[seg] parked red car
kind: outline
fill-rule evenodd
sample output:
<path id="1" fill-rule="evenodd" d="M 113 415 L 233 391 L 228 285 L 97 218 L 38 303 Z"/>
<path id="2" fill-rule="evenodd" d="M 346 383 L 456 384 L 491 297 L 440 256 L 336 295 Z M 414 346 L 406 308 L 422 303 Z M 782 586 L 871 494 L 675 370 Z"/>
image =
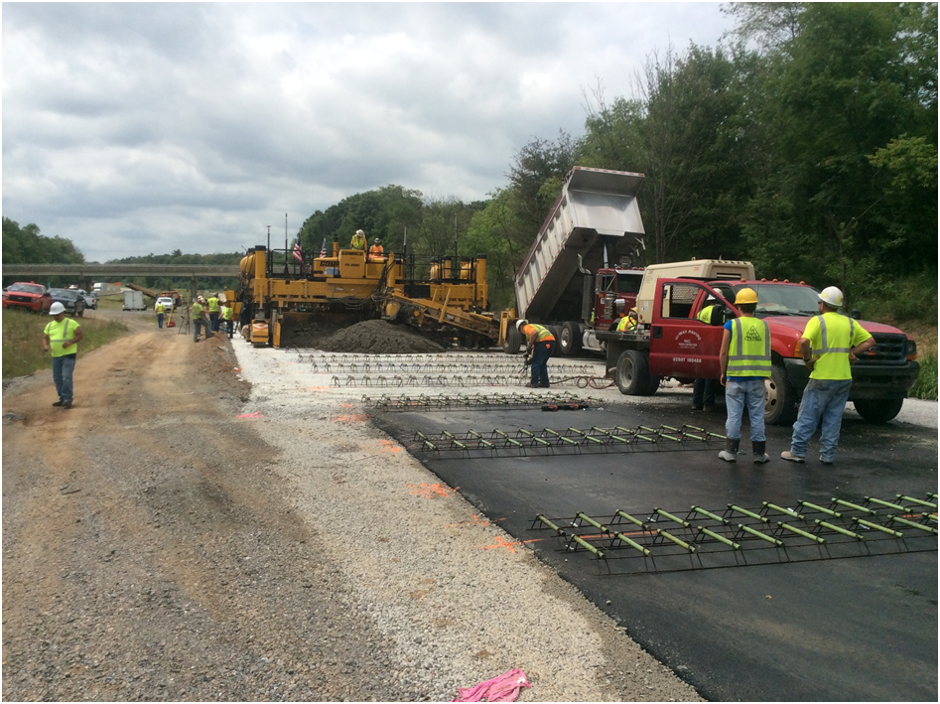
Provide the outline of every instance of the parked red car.
<path id="1" fill-rule="evenodd" d="M 29 282 L 18 282 L 9 286 L 2 294 L 2 308 L 15 307 L 24 307 L 34 312 L 45 313 L 49 311 L 52 303 L 52 297 L 44 285 Z"/>

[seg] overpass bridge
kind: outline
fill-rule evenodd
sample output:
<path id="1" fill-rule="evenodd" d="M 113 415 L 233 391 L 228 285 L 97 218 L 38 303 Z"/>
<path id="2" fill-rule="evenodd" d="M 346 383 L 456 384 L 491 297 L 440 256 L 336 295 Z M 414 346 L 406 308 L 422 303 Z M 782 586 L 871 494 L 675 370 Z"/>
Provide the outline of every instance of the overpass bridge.
<path id="1" fill-rule="evenodd" d="M 174 277 L 190 277 L 191 300 L 195 298 L 197 278 L 237 278 L 240 274 L 239 264 L 223 265 L 192 265 L 180 264 L 168 265 L 146 264 L 93 264 L 28 264 L 4 265 L 1 270 L 3 279 L 10 277 L 29 280 L 33 280 L 38 276 L 54 275 L 78 281 L 80 289 L 90 290 L 92 281 L 101 280 L 118 280 L 122 278 L 141 276 Z"/>

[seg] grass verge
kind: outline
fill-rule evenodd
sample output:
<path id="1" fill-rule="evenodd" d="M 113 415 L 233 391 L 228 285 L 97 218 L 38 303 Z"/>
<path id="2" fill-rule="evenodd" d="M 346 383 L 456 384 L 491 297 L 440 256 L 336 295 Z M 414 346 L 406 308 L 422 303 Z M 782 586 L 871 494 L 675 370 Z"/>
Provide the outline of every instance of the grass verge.
<path id="1" fill-rule="evenodd" d="M 0 332 L 2 336 L 2 378 L 7 379 L 29 375 L 40 369 L 51 369 L 51 356 L 42 350 L 42 336 L 44 327 L 52 318 L 48 316 L 42 316 L 22 310 L 10 308 L 3 311 Z M 91 351 L 117 338 L 129 333 L 127 326 L 120 322 L 79 318 L 84 337 L 79 346 L 78 354 L 79 358 Z"/>
<path id="2" fill-rule="evenodd" d="M 938 360 L 936 355 L 926 356 L 920 359 L 920 372 L 917 380 L 909 392 L 909 397 L 930 400 L 938 401 Z"/>

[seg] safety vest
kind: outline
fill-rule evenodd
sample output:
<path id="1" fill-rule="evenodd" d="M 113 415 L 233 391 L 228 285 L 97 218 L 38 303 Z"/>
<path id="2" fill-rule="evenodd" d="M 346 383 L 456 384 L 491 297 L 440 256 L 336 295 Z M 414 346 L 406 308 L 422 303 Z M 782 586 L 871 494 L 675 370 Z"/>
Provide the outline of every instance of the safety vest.
<path id="1" fill-rule="evenodd" d="M 220 300 L 216 297 L 212 297 L 207 300 L 208 305 L 208 309 L 210 313 L 216 313 L 220 312 Z"/>
<path id="2" fill-rule="evenodd" d="M 191 317 L 194 321 L 198 320 L 202 320 L 204 316 L 204 309 L 202 305 L 198 303 L 194 303 L 192 307 L 191 313 Z"/>
<path id="3" fill-rule="evenodd" d="M 802 336 L 811 342 L 812 357 L 816 358 L 813 370 L 810 375 L 810 379 L 833 380 L 844 380 L 852 378 L 848 355 L 851 349 L 872 336 L 851 318 L 834 312 L 829 312 L 816 316 L 809 320 Z"/>
<path id="4" fill-rule="evenodd" d="M 632 331 L 636 329 L 636 321 L 628 316 L 625 316 L 620 319 L 616 328 L 617 331 Z"/>
<path id="5" fill-rule="evenodd" d="M 350 248 L 365 251 L 366 245 L 366 241 L 365 236 L 356 234 L 351 237 Z"/>
<path id="6" fill-rule="evenodd" d="M 157 315 L 166 313 L 165 312 L 165 307 L 162 303 L 158 303 L 155 307 L 155 311 Z"/>
<path id="7" fill-rule="evenodd" d="M 537 334 L 536 342 L 551 341 L 555 341 L 555 339 L 551 332 L 546 328 L 540 325 L 532 324 L 531 323 L 523 327 L 523 332 L 528 339 L 531 330 L 535 330 Z"/>
<path id="8" fill-rule="evenodd" d="M 225 306 L 222 311 L 222 316 L 225 321 L 234 320 L 234 308 L 231 306 Z"/>
<path id="9" fill-rule="evenodd" d="M 67 349 L 63 349 L 63 342 L 74 340 L 74 333 L 80 326 L 77 321 L 67 318 L 60 322 L 54 320 L 48 323 L 44 330 L 44 334 L 50 338 L 51 357 L 59 357 L 77 354 L 77 347 L 71 346 Z"/>
<path id="10" fill-rule="evenodd" d="M 769 327 L 765 321 L 752 317 L 740 317 L 732 320 L 731 337 L 728 360 L 727 377 L 769 377 L 771 373 L 771 344 Z"/>
<path id="11" fill-rule="evenodd" d="M 374 255 L 380 256 L 384 255 L 384 249 L 382 245 L 375 245 L 375 244 L 370 247 L 369 254 Z"/>
<path id="12" fill-rule="evenodd" d="M 712 316 L 716 305 L 711 305 L 702 309 L 698 316 L 698 320 L 707 324 L 712 324 Z"/>

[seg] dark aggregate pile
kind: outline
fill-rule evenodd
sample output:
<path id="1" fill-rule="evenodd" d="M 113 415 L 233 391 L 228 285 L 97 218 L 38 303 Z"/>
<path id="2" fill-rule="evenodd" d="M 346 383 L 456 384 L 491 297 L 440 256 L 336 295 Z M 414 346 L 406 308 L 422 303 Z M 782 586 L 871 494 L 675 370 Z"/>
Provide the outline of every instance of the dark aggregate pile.
<path id="1" fill-rule="evenodd" d="M 327 323 L 291 321 L 287 320 L 282 327 L 282 334 L 291 346 L 301 348 L 312 348 L 328 352 L 337 352 L 369 354 L 414 354 L 443 352 L 445 347 L 411 328 L 380 320 L 368 320 L 344 326 L 336 323 Z"/>

